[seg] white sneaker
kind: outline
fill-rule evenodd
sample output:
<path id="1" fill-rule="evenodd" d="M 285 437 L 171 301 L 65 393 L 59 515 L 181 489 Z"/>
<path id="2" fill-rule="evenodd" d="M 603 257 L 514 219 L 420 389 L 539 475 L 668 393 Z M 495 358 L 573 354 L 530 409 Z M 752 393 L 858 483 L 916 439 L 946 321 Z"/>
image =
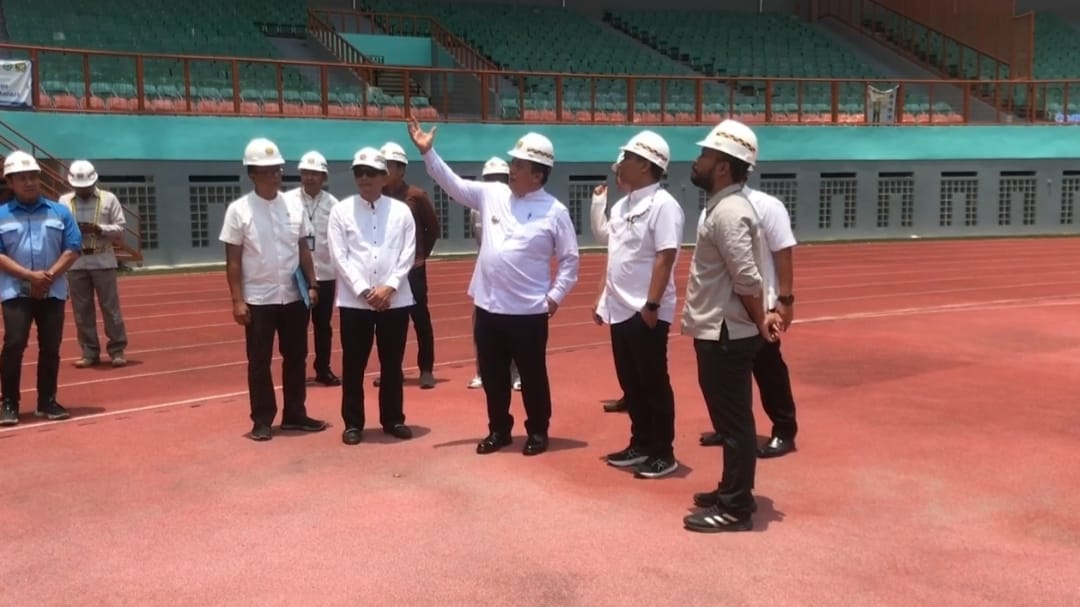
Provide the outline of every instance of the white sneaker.
<path id="1" fill-rule="evenodd" d="M 521 391 L 522 389 L 522 384 L 520 378 L 516 378 L 513 382 L 512 386 L 514 391 Z"/>
<path id="2" fill-rule="evenodd" d="M 476 376 L 468 383 L 468 389 L 478 389 L 483 387 L 483 383 L 480 376 Z"/>

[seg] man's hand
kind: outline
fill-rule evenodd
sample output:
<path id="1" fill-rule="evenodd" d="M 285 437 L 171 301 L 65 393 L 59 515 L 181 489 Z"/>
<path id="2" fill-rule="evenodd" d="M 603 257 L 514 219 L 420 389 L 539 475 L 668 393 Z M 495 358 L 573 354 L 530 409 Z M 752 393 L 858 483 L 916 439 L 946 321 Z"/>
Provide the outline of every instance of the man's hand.
<path id="1" fill-rule="evenodd" d="M 758 326 L 760 335 L 768 342 L 773 342 L 777 341 L 782 330 L 783 320 L 779 314 L 775 312 L 770 312 L 765 315 L 763 320 Z"/>
<path id="2" fill-rule="evenodd" d="M 658 322 L 658 310 L 650 310 L 643 308 L 640 312 L 643 321 L 649 329 L 655 328 Z"/>
<path id="3" fill-rule="evenodd" d="M 603 183 L 598 185 L 594 188 L 593 195 L 596 196 L 606 196 L 607 192 L 607 184 Z"/>
<path id="4" fill-rule="evenodd" d="M 792 323 L 794 314 L 793 309 L 793 305 L 786 305 L 777 301 L 776 308 L 776 313 L 779 314 L 783 321 L 782 329 L 786 332 Z"/>
<path id="5" fill-rule="evenodd" d="M 233 312 L 234 320 L 238 323 L 236 324 L 245 325 L 250 324 L 250 311 L 246 303 L 242 301 L 233 303 Z"/>
<path id="6" fill-rule="evenodd" d="M 410 116 L 407 123 L 409 135 L 419 152 L 423 154 L 432 148 L 437 127 L 432 127 L 431 131 L 425 132 L 422 130 L 418 120 L 414 117 Z"/>
<path id="7" fill-rule="evenodd" d="M 549 318 L 553 317 L 556 313 L 559 307 L 559 304 L 549 297 L 547 297 L 546 300 L 547 301 L 548 313 Z"/>
<path id="8" fill-rule="evenodd" d="M 318 288 L 314 287 L 310 287 L 308 290 L 311 308 L 317 305 L 319 301 Z"/>
<path id="9" fill-rule="evenodd" d="M 367 296 L 368 303 L 377 311 L 383 311 L 389 308 L 390 304 L 390 300 L 395 291 L 392 287 L 384 285 L 372 289 Z"/>
<path id="10" fill-rule="evenodd" d="M 591 312 L 594 323 L 601 327 L 604 323 L 604 319 L 598 313 L 602 294 L 601 292 L 601 296 L 598 296 L 594 303 L 592 307 L 592 312 Z"/>
<path id="11" fill-rule="evenodd" d="M 35 290 L 39 290 L 43 289 L 47 291 L 53 281 L 53 275 L 47 271 L 34 271 L 29 274 L 27 278 L 30 283 L 32 292 Z"/>
<path id="12" fill-rule="evenodd" d="M 103 232 L 100 226 L 96 224 L 87 222 L 80 222 L 78 225 L 82 234 L 92 234 L 99 235 Z"/>

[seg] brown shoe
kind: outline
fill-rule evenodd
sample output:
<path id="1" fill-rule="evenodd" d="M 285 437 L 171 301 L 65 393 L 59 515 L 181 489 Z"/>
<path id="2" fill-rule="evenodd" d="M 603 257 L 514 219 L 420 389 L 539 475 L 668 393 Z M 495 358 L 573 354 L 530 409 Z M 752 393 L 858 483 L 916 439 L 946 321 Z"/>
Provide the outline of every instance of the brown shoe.
<path id="1" fill-rule="evenodd" d="M 75 361 L 74 366 L 77 368 L 86 368 L 94 366 L 99 363 L 99 359 L 95 358 L 83 357 Z"/>

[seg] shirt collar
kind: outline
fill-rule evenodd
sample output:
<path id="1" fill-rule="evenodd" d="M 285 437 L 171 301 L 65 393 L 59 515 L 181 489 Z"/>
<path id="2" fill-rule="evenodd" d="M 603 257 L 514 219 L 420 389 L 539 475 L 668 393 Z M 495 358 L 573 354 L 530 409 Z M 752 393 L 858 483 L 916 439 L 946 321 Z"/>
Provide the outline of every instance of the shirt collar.
<path id="1" fill-rule="evenodd" d="M 10 203 L 12 209 L 19 209 L 25 212 L 34 212 L 46 204 L 46 200 L 44 197 L 39 195 L 38 199 L 33 203 L 29 205 L 25 205 L 16 198 L 11 199 Z"/>
<path id="2" fill-rule="evenodd" d="M 386 199 L 386 195 L 382 195 L 372 203 L 361 196 L 362 195 L 357 194 L 357 201 L 363 208 L 373 210 L 378 210 L 383 205 L 383 201 Z"/>
<path id="3" fill-rule="evenodd" d="M 627 203 L 629 207 L 633 207 L 638 203 L 654 195 L 660 188 L 660 183 L 655 183 L 631 192 L 627 197 Z"/>
<path id="4" fill-rule="evenodd" d="M 722 189 L 709 198 L 705 208 L 707 214 L 721 200 L 730 195 L 741 191 L 744 186 L 740 183 L 730 185 Z"/>
<path id="5" fill-rule="evenodd" d="M 395 198 L 404 201 L 407 195 L 410 186 L 404 179 L 395 187 L 385 187 L 383 192 L 384 194 Z"/>
<path id="6" fill-rule="evenodd" d="M 307 202 L 312 202 L 317 204 L 321 199 L 324 193 L 323 190 L 320 190 L 317 196 L 313 197 L 307 194 L 306 190 L 300 186 L 299 191 L 302 201 Z"/>

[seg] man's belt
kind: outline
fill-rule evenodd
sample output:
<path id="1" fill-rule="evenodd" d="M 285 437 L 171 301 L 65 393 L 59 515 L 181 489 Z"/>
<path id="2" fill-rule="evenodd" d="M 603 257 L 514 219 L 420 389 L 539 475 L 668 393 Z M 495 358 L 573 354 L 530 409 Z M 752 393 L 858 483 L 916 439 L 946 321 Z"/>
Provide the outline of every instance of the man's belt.
<path id="1" fill-rule="evenodd" d="M 82 250 L 82 254 L 85 255 L 91 255 L 96 253 L 96 249 L 92 248 L 83 248 Z"/>

